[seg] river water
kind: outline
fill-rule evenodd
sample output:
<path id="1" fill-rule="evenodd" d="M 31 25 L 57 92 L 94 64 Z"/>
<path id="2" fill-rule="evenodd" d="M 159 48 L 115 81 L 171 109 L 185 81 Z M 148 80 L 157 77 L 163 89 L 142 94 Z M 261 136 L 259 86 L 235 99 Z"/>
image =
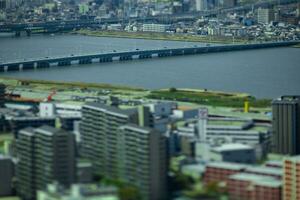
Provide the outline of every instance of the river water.
<path id="1" fill-rule="evenodd" d="M 275 98 L 282 95 L 289 95 L 300 94 L 300 48 L 285 47 L 280 48 L 253 50 L 234 52 L 227 52 L 175 57 L 161 58 L 145 60 L 137 60 L 124 62 L 102 63 L 64 67 L 53 67 L 49 69 L 42 69 L 17 72 L 8 72 L 0 74 L 0 76 L 4 76 L 33 79 L 86 82 L 105 83 L 141 87 L 152 89 L 175 87 L 184 88 L 204 88 L 214 90 L 233 92 L 245 92 L 260 98 Z M 134 39 L 103 38 L 73 35 L 65 35 L 45 36 L 41 35 L 39 36 L 14 38 L 10 36 L 0 36 L 0 62 L 49 56 L 60 56 L 74 54 L 82 54 L 128 50 L 147 49 L 170 48 L 205 45 L 198 43 Z"/>

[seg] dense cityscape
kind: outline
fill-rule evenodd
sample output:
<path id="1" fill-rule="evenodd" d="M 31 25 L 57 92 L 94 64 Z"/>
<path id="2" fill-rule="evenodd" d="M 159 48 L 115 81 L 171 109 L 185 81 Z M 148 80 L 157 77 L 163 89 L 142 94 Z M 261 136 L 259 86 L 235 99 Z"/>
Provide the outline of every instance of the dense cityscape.
<path id="1" fill-rule="evenodd" d="M 300 0 L 94 0 L 0 0 L 0 200 L 300 200 L 300 92 L 299 88 L 300 6 Z M 253 95 L 243 86 L 247 85 L 255 86 Z M 238 63 L 238 71 L 233 63 Z M 218 69 L 215 60 L 219 60 Z"/>

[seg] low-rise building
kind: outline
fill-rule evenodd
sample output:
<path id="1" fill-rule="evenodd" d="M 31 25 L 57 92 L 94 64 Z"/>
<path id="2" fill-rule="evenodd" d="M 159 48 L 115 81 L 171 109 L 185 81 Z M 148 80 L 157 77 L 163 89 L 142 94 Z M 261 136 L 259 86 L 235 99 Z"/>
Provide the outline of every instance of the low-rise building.
<path id="1" fill-rule="evenodd" d="M 283 187 L 283 200 L 296 200 L 300 199 L 300 156 L 296 156 L 292 157 L 289 157 L 285 158 L 284 163 L 284 168 Z"/>
<path id="2" fill-rule="evenodd" d="M 143 32 L 162 32 L 162 33 L 167 31 L 170 27 L 170 25 L 164 24 L 157 24 L 151 23 L 153 24 L 143 24 L 142 29 Z"/>
<path id="3" fill-rule="evenodd" d="M 220 146 L 211 148 L 210 153 L 210 159 L 218 161 L 230 162 L 239 163 L 246 163 L 250 164 L 256 162 L 255 150 L 252 146 L 236 143 L 230 143 L 228 144 L 224 144 Z"/>
<path id="4" fill-rule="evenodd" d="M 220 183 L 222 182 L 226 184 L 226 183 L 228 180 L 229 176 L 239 173 L 245 170 L 247 166 L 247 165 L 233 163 L 225 162 L 212 162 L 207 164 L 204 175 L 204 182 L 206 185 L 210 183 Z"/>
<path id="5" fill-rule="evenodd" d="M 242 200 L 240 199 L 247 200 L 281 200 L 281 191 L 282 183 L 281 181 L 269 176 L 257 175 L 250 174 L 246 173 L 236 173 L 238 174 L 231 175 L 228 179 L 227 186 L 230 200 Z"/>

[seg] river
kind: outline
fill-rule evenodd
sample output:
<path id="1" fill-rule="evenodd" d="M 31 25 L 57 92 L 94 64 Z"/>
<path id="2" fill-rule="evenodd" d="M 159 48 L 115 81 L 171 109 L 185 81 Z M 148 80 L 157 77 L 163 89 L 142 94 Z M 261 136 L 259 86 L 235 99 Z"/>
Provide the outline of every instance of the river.
<path id="1" fill-rule="evenodd" d="M 100 63 L 67 67 L 55 67 L 48 69 L 42 69 L 17 72 L 7 72 L 0 74 L 2 76 L 31 79 L 105 83 L 130 86 L 142 87 L 152 89 L 175 87 L 182 88 L 197 88 L 233 92 L 245 92 L 260 98 L 274 98 L 284 95 L 289 95 L 300 94 L 300 48 L 285 47 L 280 48 L 253 50 L 234 52 L 227 52 L 175 57 L 161 58 L 145 60 L 137 60 L 124 62 Z M 128 50 L 141 49 L 154 49 L 167 47 L 170 48 L 193 46 L 195 45 L 200 46 L 205 44 L 185 42 L 151 40 L 116 38 L 103 38 L 73 35 L 39 35 L 39 36 L 15 38 L 10 36 L 0 36 L 0 62 L 11 61 L 17 59 L 22 59 L 35 58 L 49 56 L 60 56 L 74 54 L 82 54 Z"/>

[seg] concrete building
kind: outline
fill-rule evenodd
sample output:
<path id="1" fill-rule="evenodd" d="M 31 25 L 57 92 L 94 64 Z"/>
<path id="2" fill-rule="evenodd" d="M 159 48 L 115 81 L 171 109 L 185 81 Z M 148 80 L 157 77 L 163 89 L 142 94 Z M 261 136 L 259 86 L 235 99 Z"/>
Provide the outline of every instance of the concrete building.
<path id="1" fill-rule="evenodd" d="M 48 184 L 47 189 L 38 191 L 37 196 L 37 200 L 119 200 L 117 188 L 112 186 L 105 186 L 90 184 L 73 184 L 69 190 L 57 184 Z"/>
<path id="2" fill-rule="evenodd" d="M 157 24 L 151 23 L 153 24 L 143 24 L 142 29 L 143 32 L 162 32 L 162 33 L 167 31 L 169 29 L 170 25 L 164 24 Z"/>
<path id="3" fill-rule="evenodd" d="M 282 184 L 281 180 L 276 180 L 275 178 L 267 176 L 249 174 L 247 173 L 239 173 L 230 176 L 227 183 L 229 198 L 231 200 L 242 200 L 240 199 L 247 200 L 281 200 L 281 190 Z"/>
<path id="4" fill-rule="evenodd" d="M 295 156 L 293 157 L 289 157 L 284 160 L 284 168 L 283 187 L 283 200 L 296 200 L 300 199 L 300 156 Z"/>
<path id="5" fill-rule="evenodd" d="M 65 186 L 68 186 L 75 181 L 75 152 L 74 135 L 64 131 L 48 126 L 44 126 L 35 129 L 31 128 L 26 128 L 19 131 L 17 142 L 17 164 L 16 168 L 17 188 L 17 194 L 26 200 L 35 199 L 37 190 L 41 190 L 45 189 L 47 184 L 56 181 Z"/>
<path id="6" fill-rule="evenodd" d="M 80 153 L 83 158 L 87 158 L 92 162 L 95 174 L 107 176 L 113 178 L 117 178 L 117 171 L 118 167 L 116 155 L 118 147 L 119 146 L 117 142 L 119 137 L 119 127 L 128 123 L 137 123 L 138 118 L 137 115 L 137 111 L 134 109 L 124 110 L 114 107 L 107 106 L 103 104 L 99 103 L 88 103 L 83 106 L 82 111 L 82 121 L 80 126 L 81 146 Z"/>
<path id="7" fill-rule="evenodd" d="M 22 117 L 15 117 L 10 120 L 10 124 L 12 129 L 12 132 L 16 135 L 14 136 L 18 136 L 19 131 L 27 127 L 31 127 L 36 128 L 45 125 L 55 127 L 55 117 L 43 117 L 45 118 L 34 116 L 24 116 Z"/>
<path id="8" fill-rule="evenodd" d="M 107 177 L 120 180 L 134 185 L 139 189 L 144 199 L 155 200 L 165 199 L 167 190 L 166 188 L 167 162 L 167 150 L 165 137 L 160 133 L 152 129 L 145 127 L 148 121 L 148 111 L 143 108 L 138 109 L 142 113 L 138 113 L 137 109 L 123 110 L 97 103 L 89 103 L 83 106 L 81 129 L 81 137 L 82 143 L 81 156 L 90 160 L 93 164 L 95 173 Z M 138 118 L 139 115 L 143 115 L 142 117 Z"/>
<path id="9" fill-rule="evenodd" d="M 257 10 L 257 22 L 263 24 L 269 24 L 272 20 L 273 22 L 275 18 L 274 11 L 272 9 L 268 9 L 260 8 Z"/>
<path id="10" fill-rule="evenodd" d="M 230 175 L 236 174 L 244 171 L 247 166 L 247 165 L 233 163 L 225 162 L 210 162 L 206 167 L 204 175 L 204 182 L 206 185 L 210 183 L 214 183 L 218 182 L 218 183 L 222 182 L 226 183 L 227 182 Z"/>
<path id="11" fill-rule="evenodd" d="M 11 196 L 13 193 L 13 185 L 12 181 L 14 174 L 14 165 L 11 157 L 4 156 L 0 154 L 0 197 L 3 196 Z"/>
<path id="12" fill-rule="evenodd" d="M 290 155 L 295 155 L 300 154 L 300 114 L 300 96 L 282 96 L 281 98 L 273 100 L 272 104 L 273 120 L 273 151 L 274 153 Z"/>
<path id="13" fill-rule="evenodd" d="M 211 148 L 210 153 L 210 159 L 212 159 L 216 161 L 220 161 L 238 163 L 242 163 L 253 164 L 256 162 L 255 149 L 252 147 L 248 145 L 241 144 L 235 143 L 231 143 L 233 144 L 224 144 L 220 146 Z"/>
<path id="14" fill-rule="evenodd" d="M 248 145 L 255 149 L 255 155 L 258 160 L 264 157 L 271 149 L 271 137 L 270 124 L 266 124 L 262 125 L 255 124 L 253 120 L 236 118 L 219 118 L 209 117 L 207 121 L 206 130 L 206 142 L 212 146 L 219 146 L 223 144 L 234 143 Z M 180 138 L 181 137 L 188 137 L 196 139 L 199 137 L 199 126 L 197 125 L 198 121 L 194 119 L 192 119 L 185 121 L 180 121 L 176 123 L 178 129 L 174 131 L 174 134 L 178 134 Z M 196 156 L 198 154 L 196 150 Z M 196 144 L 197 149 L 198 144 Z M 201 155 L 203 152 L 200 152 Z"/>
<path id="15" fill-rule="evenodd" d="M 119 170 L 122 172 L 118 175 L 120 179 L 133 184 L 138 188 L 143 198 L 143 199 L 156 200 L 163 200 L 167 198 L 167 172 L 168 162 L 165 137 L 158 132 L 152 129 L 139 126 L 132 124 L 119 127 L 121 131 L 120 138 L 120 146 L 118 153 L 118 160 L 120 160 Z"/>

